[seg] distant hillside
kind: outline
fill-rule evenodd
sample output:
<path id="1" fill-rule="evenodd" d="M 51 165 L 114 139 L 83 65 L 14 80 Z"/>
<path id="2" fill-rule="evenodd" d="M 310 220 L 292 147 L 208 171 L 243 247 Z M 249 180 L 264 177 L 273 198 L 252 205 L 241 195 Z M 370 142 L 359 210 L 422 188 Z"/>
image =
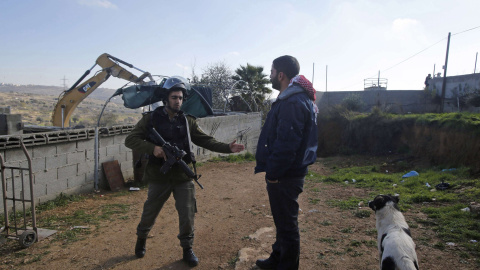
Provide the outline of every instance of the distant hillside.
<path id="1" fill-rule="evenodd" d="M 10 107 L 11 114 L 22 114 L 22 122 L 26 125 L 51 126 L 51 120 L 53 109 L 57 101 L 59 95 L 63 90 L 63 88 L 54 86 L 26 85 L 0 85 L 0 107 Z M 90 95 L 78 105 L 73 114 L 71 119 L 71 126 L 80 125 L 88 127 L 95 126 L 101 111 L 107 99 L 111 97 L 115 90 L 99 88 Z M 128 124 L 135 124 L 141 117 L 142 109 L 129 109 L 123 106 L 123 99 L 117 98 L 108 104 L 102 117 L 103 125 Z"/>
<path id="2" fill-rule="evenodd" d="M 0 93 L 19 93 L 43 95 L 47 95 L 57 97 L 64 91 L 63 87 L 55 86 L 31 85 L 20 85 L 6 84 L 0 83 Z M 93 93 L 88 96 L 88 98 L 101 100 L 105 101 L 109 98 L 115 93 L 116 89 L 98 88 Z M 111 101 L 115 103 L 123 104 L 123 100 L 120 98 Z"/>

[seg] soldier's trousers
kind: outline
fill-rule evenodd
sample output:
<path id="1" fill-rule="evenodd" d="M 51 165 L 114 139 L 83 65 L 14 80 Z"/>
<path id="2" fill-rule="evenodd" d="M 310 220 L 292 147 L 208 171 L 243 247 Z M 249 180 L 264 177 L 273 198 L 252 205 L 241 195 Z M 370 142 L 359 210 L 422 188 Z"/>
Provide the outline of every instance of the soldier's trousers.
<path id="1" fill-rule="evenodd" d="M 180 245 L 184 248 L 192 247 L 194 236 L 194 218 L 196 210 L 195 187 L 193 181 L 180 182 L 172 180 L 168 181 L 151 182 L 149 185 L 147 201 L 145 201 L 141 220 L 137 227 L 137 236 L 140 238 L 147 238 L 148 234 L 153 226 L 157 217 L 161 210 L 164 204 L 173 192 L 175 201 L 175 206 L 177 210 L 179 218 L 179 233 L 177 237 L 180 241 Z"/>

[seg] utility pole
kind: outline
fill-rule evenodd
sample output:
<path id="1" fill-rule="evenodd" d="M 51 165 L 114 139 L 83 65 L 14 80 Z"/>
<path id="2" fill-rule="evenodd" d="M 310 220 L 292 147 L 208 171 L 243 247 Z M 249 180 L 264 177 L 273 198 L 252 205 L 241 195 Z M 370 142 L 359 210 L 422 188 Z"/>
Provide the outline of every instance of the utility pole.
<path id="1" fill-rule="evenodd" d="M 66 89 L 66 83 L 65 83 L 68 79 L 65 78 L 65 75 L 63 79 L 60 79 L 64 81 L 63 82 L 64 92 Z"/>
<path id="2" fill-rule="evenodd" d="M 442 86 L 441 104 L 440 111 L 442 114 L 444 111 L 445 96 L 446 88 L 446 83 L 447 69 L 448 61 L 449 49 L 451 33 L 449 31 L 448 37 L 446 55 L 444 69 L 444 74 Z"/>
<path id="3" fill-rule="evenodd" d="M 328 87 L 327 89 L 328 83 L 327 85 L 328 79 L 328 65 L 326 65 L 326 93 L 327 91 Z"/>
<path id="4" fill-rule="evenodd" d="M 478 51 L 476 54 L 476 58 L 475 62 L 474 73 L 473 71 L 474 75 L 476 72 L 476 68 L 478 55 Z"/>
<path id="5" fill-rule="evenodd" d="M 326 87 L 325 89 L 327 101 L 327 109 L 329 105 L 329 99 L 327 91 L 328 91 L 328 87 L 326 86 L 328 86 L 327 81 L 328 83 L 328 65 L 326 65 L 326 83 L 325 87 Z"/>
<path id="6" fill-rule="evenodd" d="M 312 86 L 314 82 L 314 80 L 315 69 L 315 65 L 313 62 L 313 67 L 312 80 Z"/>

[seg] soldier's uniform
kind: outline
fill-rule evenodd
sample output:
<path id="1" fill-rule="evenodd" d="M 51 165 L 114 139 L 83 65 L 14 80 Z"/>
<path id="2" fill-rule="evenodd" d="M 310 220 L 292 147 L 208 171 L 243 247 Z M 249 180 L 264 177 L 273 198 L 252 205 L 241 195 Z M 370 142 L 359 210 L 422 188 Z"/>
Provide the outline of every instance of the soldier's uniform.
<path id="1" fill-rule="evenodd" d="M 163 163 L 163 159 L 154 157 L 153 152 L 155 145 L 152 141 L 151 137 L 152 127 L 154 127 L 166 141 L 187 152 L 184 158 L 185 162 L 191 162 L 190 153 L 188 142 L 187 130 L 190 131 L 191 140 L 194 144 L 212 151 L 223 153 L 232 153 L 228 144 L 219 142 L 214 138 L 204 133 L 198 126 L 194 117 L 185 114 L 181 111 L 171 120 L 163 105 L 151 113 L 145 114 L 125 140 L 126 147 L 137 150 L 136 151 L 150 155 L 150 157 L 144 171 L 143 180 L 149 182 L 148 196 L 143 209 L 141 220 L 137 227 L 137 236 L 140 238 L 146 238 L 154 224 L 155 220 L 163 206 L 172 192 L 175 199 L 175 204 L 179 217 L 179 233 L 177 237 L 180 241 L 180 245 L 184 248 L 191 248 L 193 244 L 194 232 L 194 218 L 196 211 L 195 186 L 192 180 L 183 172 L 181 168 L 175 165 L 165 174 L 161 173 L 160 169 Z M 188 122 L 188 130 L 186 125 Z"/>

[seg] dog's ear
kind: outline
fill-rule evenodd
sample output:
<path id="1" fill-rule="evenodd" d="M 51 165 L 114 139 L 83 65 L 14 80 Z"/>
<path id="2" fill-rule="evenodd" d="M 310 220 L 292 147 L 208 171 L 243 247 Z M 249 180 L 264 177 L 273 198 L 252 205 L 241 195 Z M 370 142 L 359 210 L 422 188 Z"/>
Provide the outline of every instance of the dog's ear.
<path id="1" fill-rule="evenodd" d="M 374 201 L 370 201 L 369 200 L 368 205 L 373 211 L 376 211 L 376 207 L 374 203 Z"/>
<path id="2" fill-rule="evenodd" d="M 399 203 L 399 195 L 397 194 L 393 196 L 392 197 L 393 201 L 397 204 Z"/>

